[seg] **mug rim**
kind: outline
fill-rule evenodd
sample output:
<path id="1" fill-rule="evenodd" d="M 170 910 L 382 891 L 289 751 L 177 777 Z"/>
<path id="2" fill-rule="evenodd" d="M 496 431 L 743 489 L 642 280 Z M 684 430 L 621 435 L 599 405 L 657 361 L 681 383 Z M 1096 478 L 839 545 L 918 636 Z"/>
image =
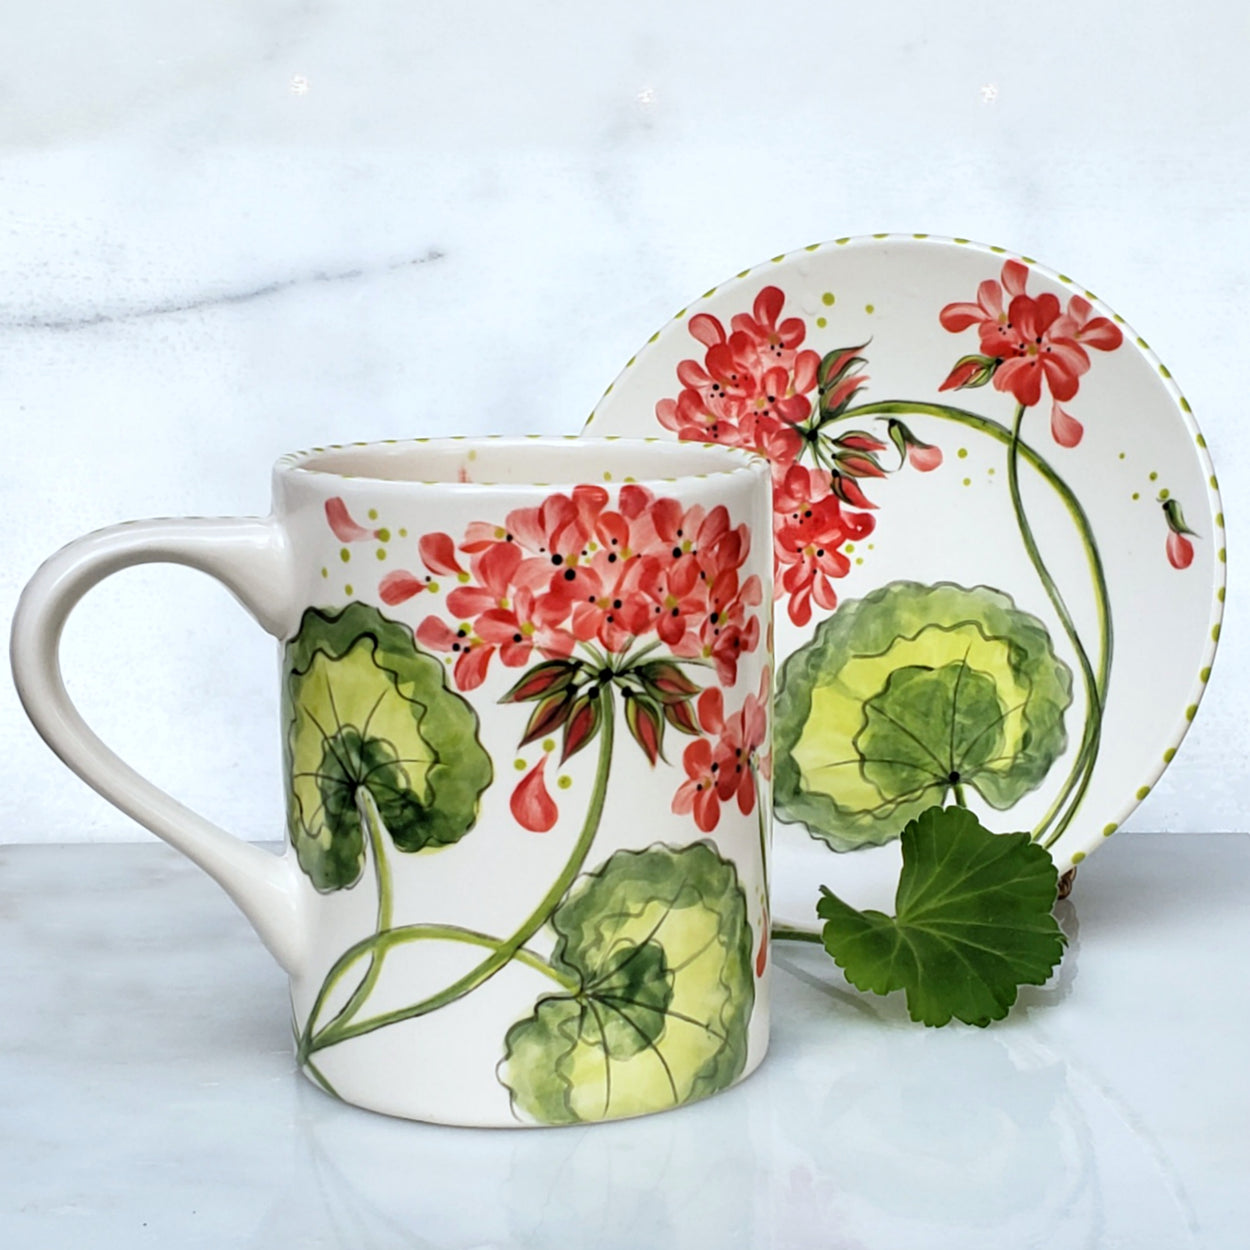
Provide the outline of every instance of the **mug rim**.
<path id="1" fill-rule="evenodd" d="M 384 488 L 421 487 L 524 489 L 529 487 L 570 488 L 592 480 L 607 486 L 624 484 L 661 485 L 724 477 L 743 472 L 771 477 L 771 462 L 757 452 L 713 442 L 681 441 L 669 438 L 578 435 L 489 435 L 436 436 L 334 443 L 286 453 L 274 463 L 275 477 L 291 475 L 306 482 L 317 480 L 360 483 Z M 380 472 L 346 472 L 334 465 L 336 461 L 350 468 L 354 457 L 376 457 L 379 464 L 419 449 L 432 452 L 468 451 L 470 460 L 480 448 L 543 452 L 575 447 L 584 453 L 634 451 L 650 456 L 657 451 L 674 466 L 671 474 L 646 473 L 618 477 L 598 464 L 596 475 L 553 472 L 543 481 L 524 475 L 502 480 L 390 476 Z"/>

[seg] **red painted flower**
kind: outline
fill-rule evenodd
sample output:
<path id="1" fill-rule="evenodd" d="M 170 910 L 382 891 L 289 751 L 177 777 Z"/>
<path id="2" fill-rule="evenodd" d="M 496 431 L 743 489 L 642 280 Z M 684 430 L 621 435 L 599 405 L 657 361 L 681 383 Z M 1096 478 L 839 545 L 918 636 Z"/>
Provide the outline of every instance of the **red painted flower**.
<path id="1" fill-rule="evenodd" d="M 775 514 L 774 553 L 779 586 L 789 595 L 787 610 L 794 624 L 803 626 L 811 620 L 813 598 L 820 607 L 831 610 L 838 603 L 831 579 L 846 576 L 851 563 L 841 549 L 846 542 L 866 537 L 875 528 L 873 518 L 865 513 L 844 511 L 826 476 L 796 464 L 789 469 L 779 486 L 775 484 L 774 503 Z"/>
<path id="2" fill-rule="evenodd" d="M 720 804 L 712 747 L 706 738 L 700 737 L 689 744 L 683 753 L 683 762 L 688 778 L 680 785 L 672 802 L 672 811 L 678 815 L 692 814 L 698 828 L 705 833 L 713 832 L 719 822 Z"/>
<path id="3" fill-rule="evenodd" d="M 977 303 L 951 303 L 939 313 L 939 321 L 948 331 L 959 332 L 976 325 L 982 355 L 961 358 L 942 385 L 940 390 L 974 388 L 992 379 L 995 389 L 1011 393 L 1019 404 L 1032 407 L 1040 402 L 1044 388 L 1053 397 L 1051 432 L 1059 444 L 1068 448 L 1078 444 L 1084 432 L 1081 424 L 1059 405 L 1075 397 L 1081 378 L 1090 369 L 1089 349 L 1112 352 L 1122 344 L 1122 332 L 1109 318 L 1092 315 L 1092 305 L 1081 295 L 1072 295 L 1064 311 L 1057 296 L 1047 291 L 1035 297 L 1026 294 L 1028 270 L 1021 262 L 1010 260 L 1004 264 L 1000 282 L 985 280 L 979 285 Z"/>
<path id="4" fill-rule="evenodd" d="M 1198 536 L 1186 523 L 1180 504 L 1176 499 L 1166 498 L 1161 502 L 1168 529 L 1166 544 L 1166 552 L 1169 561 L 1174 568 L 1181 570 L 1189 567 L 1193 560 L 1195 552 L 1191 538 Z"/>
<path id="5" fill-rule="evenodd" d="M 332 531 L 341 542 L 347 543 L 378 538 L 379 531 L 361 526 L 351 518 L 344 500 L 340 496 L 326 500 L 324 507 L 326 517 Z"/>

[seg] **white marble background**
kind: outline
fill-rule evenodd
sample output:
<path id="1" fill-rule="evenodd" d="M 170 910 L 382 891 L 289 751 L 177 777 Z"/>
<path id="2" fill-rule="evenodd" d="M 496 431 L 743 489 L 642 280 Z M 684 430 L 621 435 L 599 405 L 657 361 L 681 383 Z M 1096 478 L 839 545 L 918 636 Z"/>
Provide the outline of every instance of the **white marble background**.
<path id="1" fill-rule="evenodd" d="M 1016 248 L 1069 273 L 1117 307 L 1155 347 L 1189 396 L 1222 476 L 1233 564 L 1225 636 L 1211 691 L 1173 767 L 1132 819 L 1134 830 L 1246 830 L 1245 587 L 1237 573 L 1250 468 L 1244 444 L 1245 371 L 1250 352 L 1246 69 L 1250 16 L 1231 0 L 1189 9 L 1170 0 L 1007 6 L 997 3 L 604 0 L 600 3 L 358 0 L 131 0 L 121 8 L 78 0 L 4 1 L 0 101 L 0 484 L 5 520 L 0 609 L 5 616 L 42 557 L 80 532 L 128 517 L 265 511 L 270 461 L 287 449 L 331 441 L 449 432 L 575 431 L 626 357 L 689 298 L 756 260 L 824 238 L 890 229 L 959 235 Z M 273 645 L 215 584 L 180 569 L 123 573 L 92 594 L 66 631 L 65 662 L 71 689 L 107 741 L 183 799 L 249 838 L 281 831 Z M 0 691 L 0 842 L 146 837 L 66 773 L 28 728 L 10 687 Z"/>

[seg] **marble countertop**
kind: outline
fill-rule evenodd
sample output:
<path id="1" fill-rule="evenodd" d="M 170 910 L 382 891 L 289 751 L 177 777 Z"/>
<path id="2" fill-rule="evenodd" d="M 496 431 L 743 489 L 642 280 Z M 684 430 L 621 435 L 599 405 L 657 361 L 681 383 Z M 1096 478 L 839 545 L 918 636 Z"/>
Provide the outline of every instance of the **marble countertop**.
<path id="1" fill-rule="evenodd" d="M 293 1069 L 283 977 L 223 895 L 163 845 L 0 847 L 0 1244 L 30 1250 L 222 1247 L 500 1250 L 524 1247 L 681 1247 L 685 1250 L 974 1246 L 1228 1250 L 1245 1245 L 1250 1087 L 1244 1056 L 1250 1009 L 1244 953 L 1250 940 L 1250 836 L 1137 834 L 1112 843 L 1081 871 L 1072 899 L 1059 905 L 1071 948 L 1051 985 L 1025 991 L 1008 1021 L 988 1029 L 925 1030 L 906 1021 L 901 1001 L 858 995 L 817 947 L 778 948 L 772 1052 L 757 1076 L 708 1102 L 642 1121 L 520 1133 L 449 1129 L 392 1120 L 338 1104 L 301 1079 Z M 811 891 L 810 864 L 779 864 L 778 914 L 794 911 Z"/>

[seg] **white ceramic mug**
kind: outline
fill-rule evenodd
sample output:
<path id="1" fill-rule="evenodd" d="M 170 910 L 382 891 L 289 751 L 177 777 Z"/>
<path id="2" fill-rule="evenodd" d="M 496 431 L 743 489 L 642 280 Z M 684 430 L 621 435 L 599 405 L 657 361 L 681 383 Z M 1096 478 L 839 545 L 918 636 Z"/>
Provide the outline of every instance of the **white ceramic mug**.
<path id="1" fill-rule="evenodd" d="M 421 1120 L 482 1126 L 584 1122 L 653 1112 L 706 1096 L 740 1081 L 763 1059 L 768 1037 L 767 997 L 771 570 L 769 472 L 765 461 L 725 447 L 649 441 L 520 438 L 359 444 L 288 455 L 275 466 L 273 515 L 265 519 L 155 520 L 108 528 L 70 544 L 43 565 L 24 592 L 13 625 L 12 658 L 19 694 L 36 728 L 63 760 L 107 799 L 194 860 L 228 890 L 290 977 L 298 1063 L 311 1080 L 350 1103 Z M 286 852 L 280 858 L 226 834 L 129 769 L 88 729 L 66 696 L 57 651 L 66 616 L 89 587 L 117 569 L 154 560 L 189 565 L 218 577 L 283 645 L 282 727 L 288 815 Z"/>

